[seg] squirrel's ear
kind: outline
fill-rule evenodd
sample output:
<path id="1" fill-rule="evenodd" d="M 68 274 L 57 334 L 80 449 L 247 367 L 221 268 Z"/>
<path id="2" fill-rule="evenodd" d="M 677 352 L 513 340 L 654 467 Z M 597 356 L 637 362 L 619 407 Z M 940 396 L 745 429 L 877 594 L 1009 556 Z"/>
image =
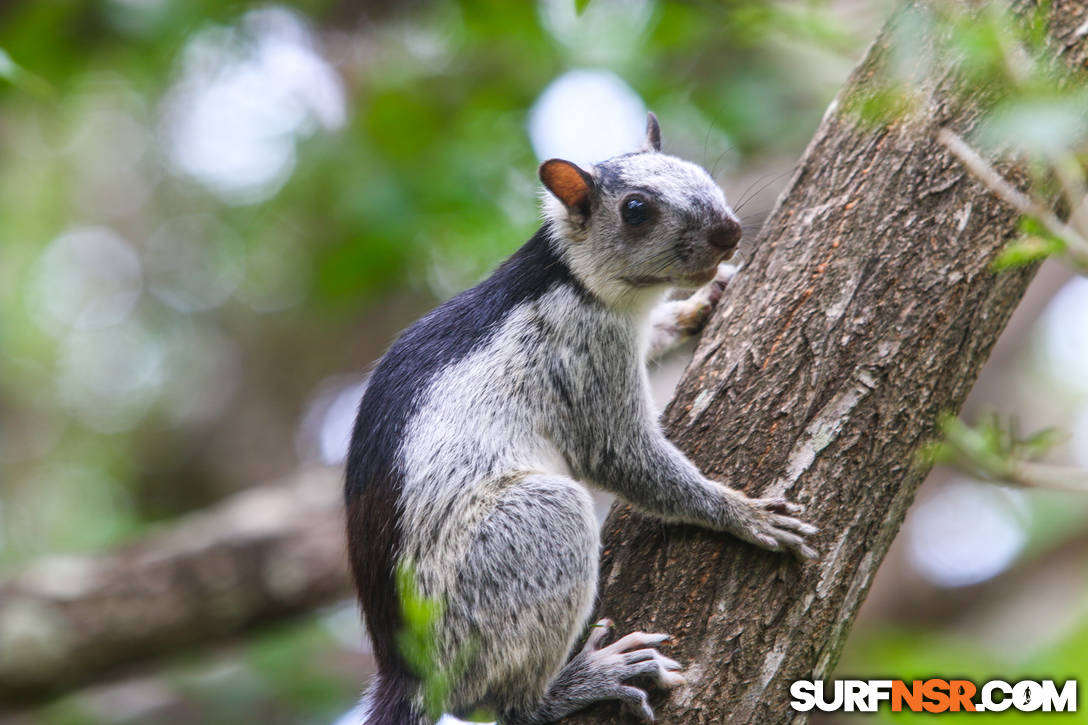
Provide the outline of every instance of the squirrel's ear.
<path id="1" fill-rule="evenodd" d="M 648 112 L 647 121 L 646 137 L 642 149 L 643 152 L 660 152 L 661 148 L 661 133 L 659 123 L 656 115 L 652 112 Z"/>
<path id="2" fill-rule="evenodd" d="M 539 166 L 539 176 L 545 187 L 569 209 L 587 217 L 591 209 L 592 195 L 595 188 L 595 183 L 591 175 L 574 163 L 560 159 L 549 159 Z"/>

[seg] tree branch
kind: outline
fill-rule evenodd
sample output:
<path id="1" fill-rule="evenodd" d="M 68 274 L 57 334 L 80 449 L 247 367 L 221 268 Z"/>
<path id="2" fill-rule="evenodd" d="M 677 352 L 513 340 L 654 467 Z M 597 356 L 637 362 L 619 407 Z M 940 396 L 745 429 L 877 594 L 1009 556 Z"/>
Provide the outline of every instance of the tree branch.
<path id="1" fill-rule="evenodd" d="M 339 473 L 317 469 L 287 483 L 244 491 L 213 510 L 189 516 L 159 533 L 101 555 L 56 557 L 37 562 L 18 575 L 0 583 L 0 704 L 28 703 L 100 678 L 120 666 L 176 652 L 179 648 L 231 636 L 254 626 L 305 611 L 345 596 L 350 590 L 343 544 Z"/>

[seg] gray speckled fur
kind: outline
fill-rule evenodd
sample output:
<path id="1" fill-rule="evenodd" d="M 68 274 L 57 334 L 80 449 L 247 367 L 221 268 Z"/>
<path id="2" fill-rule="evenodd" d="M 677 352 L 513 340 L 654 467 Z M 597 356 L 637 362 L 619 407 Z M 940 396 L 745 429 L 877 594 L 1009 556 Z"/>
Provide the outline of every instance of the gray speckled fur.
<path id="1" fill-rule="evenodd" d="M 644 360 L 648 351 L 664 349 L 697 330 L 716 295 L 704 289 L 690 300 L 655 309 L 670 285 L 712 281 L 724 251 L 706 243 L 708 220 L 734 219 L 721 191 L 701 167 L 652 151 L 616 158 L 594 167 L 594 205 L 587 217 L 552 198 L 544 205 L 553 246 L 591 296 L 564 283 L 509 310 L 485 342 L 428 381 L 406 426 L 396 461 L 404 476 L 399 497 L 400 557 L 413 562 L 422 592 L 447 602 L 439 636 L 439 668 L 454 668 L 460 652 L 472 653 L 446 705 L 453 714 L 488 708 L 508 724 L 550 722 L 597 699 L 621 698 L 643 718 L 653 718 L 642 691 L 623 682 L 634 675 L 651 675 L 664 687 L 680 684 L 679 666 L 651 648 L 665 636 L 636 633 L 602 648 L 603 629 L 594 632 L 584 648 L 566 663 L 591 611 L 596 592 L 599 534 L 586 484 L 606 489 L 641 509 L 673 521 L 689 522 L 731 533 L 764 547 L 810 554 L 802 537 L 813 530 L 790 515 L 799 509 L 781 500 L 754 500 L 707 478 L 664 436 L 651 403 Z M 660 214 L 651 228 L 625 229 L 617 207 L 633 188 L 651 196 Z"/>

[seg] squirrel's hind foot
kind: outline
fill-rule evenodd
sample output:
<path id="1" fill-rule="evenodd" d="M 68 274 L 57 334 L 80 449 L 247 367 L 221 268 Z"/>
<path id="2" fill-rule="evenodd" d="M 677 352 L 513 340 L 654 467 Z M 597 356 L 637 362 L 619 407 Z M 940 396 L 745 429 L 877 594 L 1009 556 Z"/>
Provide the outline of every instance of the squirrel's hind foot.
<path id="1" fill-rule="evenodd" d="M 596 623 L 583 648 L 567 666 L 571 671 L 571 680 L 578 682 L 578 686 L 597 693 L 597 700 L 615 699 L 620 701 L 644 721 L 653 723 L 654 715 L 645 690 L 627 683 L 635 678 L 647 678 L 663 689 L 670 689 L 685 683 L 680 663 L 661 654 L 655 647 L 671 638 L 668 634 L 658 633 L 632 632 L 607 645 L 603 644 L 612 632 L 612 621 L 605 619 Z"/>

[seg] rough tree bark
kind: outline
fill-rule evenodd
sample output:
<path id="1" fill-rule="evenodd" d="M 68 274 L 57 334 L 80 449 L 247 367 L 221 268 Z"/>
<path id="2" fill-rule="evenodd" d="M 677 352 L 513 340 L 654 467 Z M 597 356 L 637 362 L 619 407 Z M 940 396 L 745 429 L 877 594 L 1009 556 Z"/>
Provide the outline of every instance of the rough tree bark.
<path id="1" fill-rule="evenodd" d="M 829 110 L 748 259 L 711 320 L 663 421 L 670 436 L 707 474 L 761 496 L 783 494 L 807 506 L 806 518 L 822 530 L 814 541 L 823 558 L 806 564 L 691 527 L 669 526 L 617 505 L 605 523 L 599 615 L 615 618 L 618 630 L 667 631 L 676 639 L 667 653 L 688 665 L 688 684 L 653 701 L 661 723 L 801 723 L 807 718 L 789 709 L 789 686 L 794 680 L 830 677 L 852 621 L 928 467 L 915 461 L 918 447 L 933 436 L 939 412 L 958 411 L 989 352 L 1034 273 L 1033 268 L 995 274 L 989 265 L 1015 228 L 1016 216 L 977 184 L 937 141 L 937 131 L 946 125 L 964 136 L 978 116 L 974 104 L 952 94 L 950 74 L 941 68 L 923 84 L 923 112 L 881 128 L 861 127 L 835 102 Z M 1053 2 L 1052 39 L 1072 63 L 1084 64 L 1087 1 Z M 872 91 L 888 51 L 887 28 L 840 94 L 840 101 Z M 627 723 L 631 716 L 609 703 L 568 719 L 577 723 Z"/>
<path id="2" fill-rule="evenodd" d="M 345 596 L 350 589 L 342 533 L 341 476 L 333 470 L 315 470 L 286 484 L 249 489 L 209 511 L 183 519 L 166 530 L 107 553 L 90 556 L 55 557 L 35 563 L 17 576 L 0 582 L 0 715 L 6 706 L 24 704 L 109 675 L 120 666 L 177 652 L 179 648 L 230 637 L 258 624 L 302 613 Z"/>

